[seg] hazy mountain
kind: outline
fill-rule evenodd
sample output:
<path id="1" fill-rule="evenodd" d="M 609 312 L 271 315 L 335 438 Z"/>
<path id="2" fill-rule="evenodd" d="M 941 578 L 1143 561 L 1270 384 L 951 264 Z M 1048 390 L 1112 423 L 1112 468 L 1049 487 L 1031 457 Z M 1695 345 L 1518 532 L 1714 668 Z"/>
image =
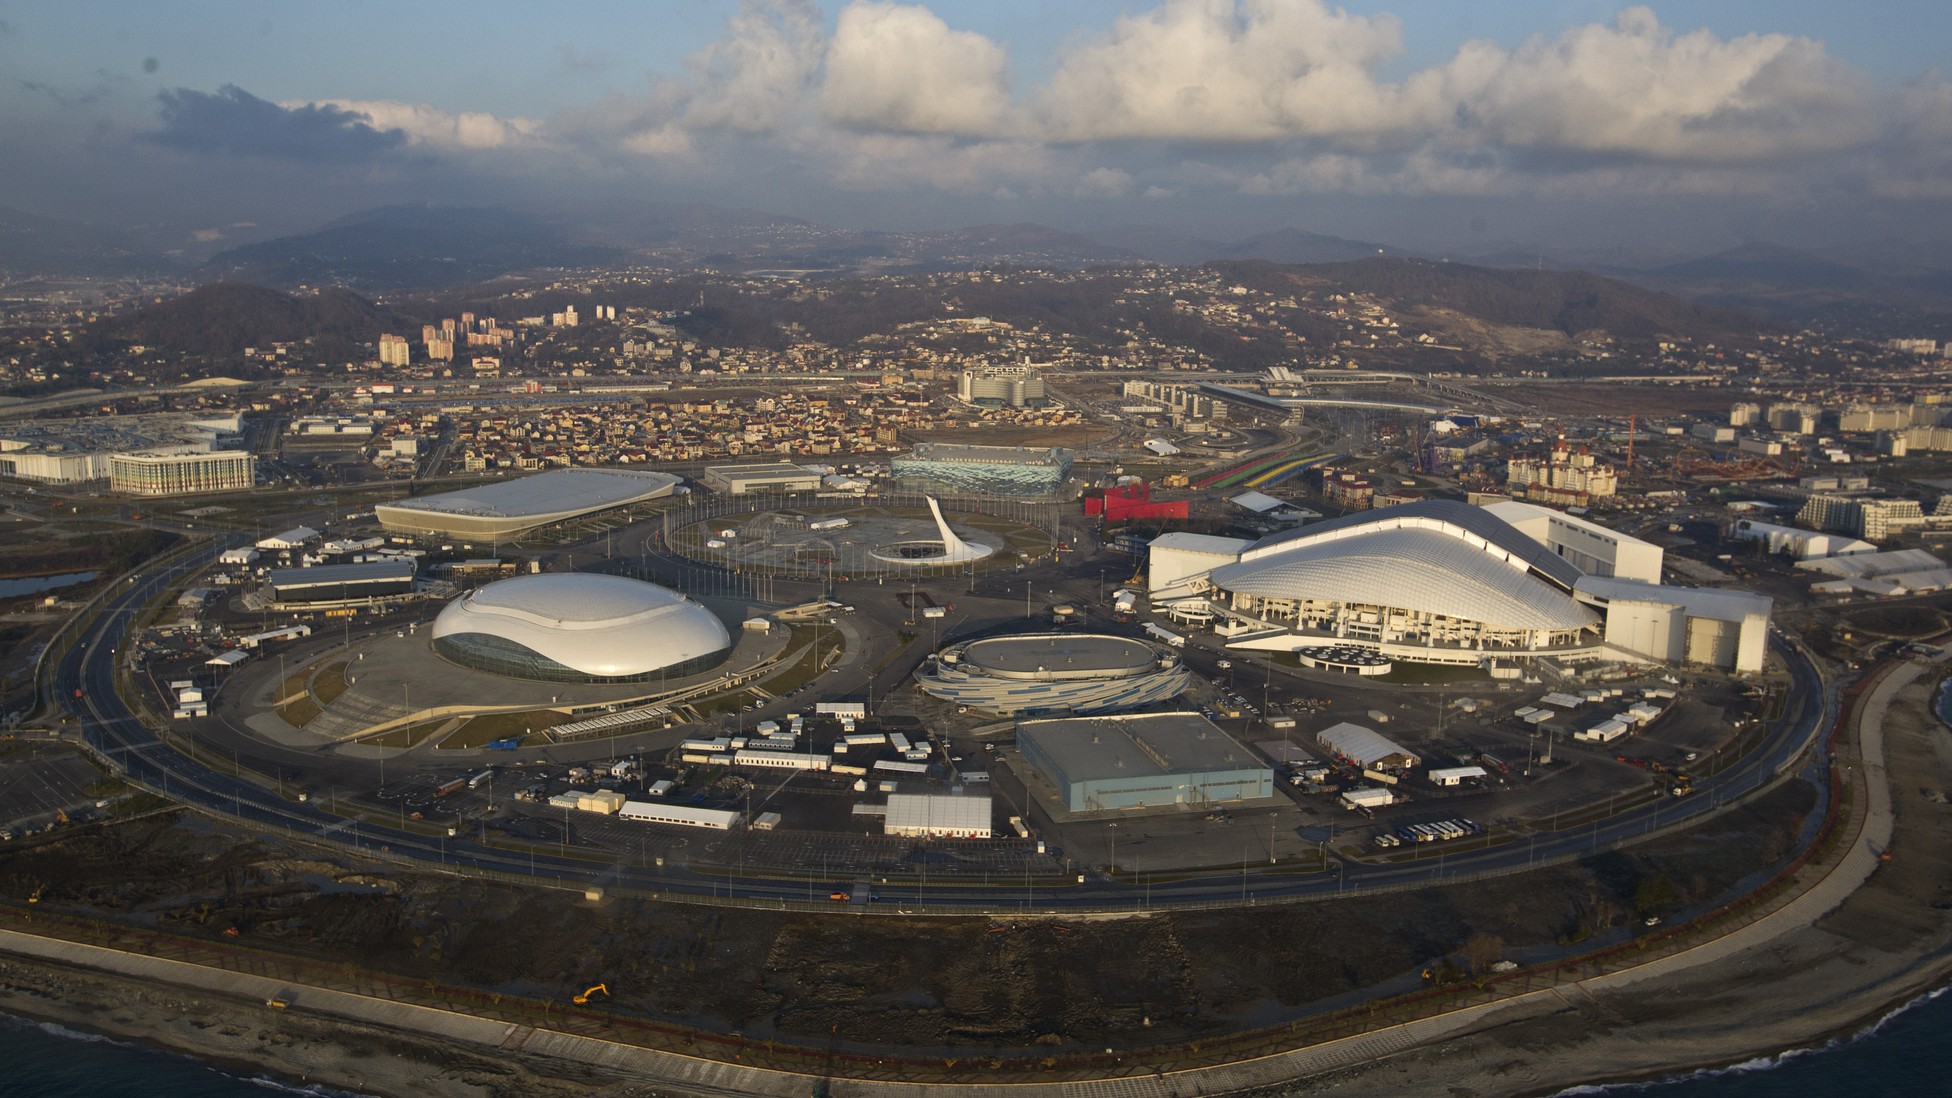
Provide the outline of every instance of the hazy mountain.
<path id="1" fill-rule="evenodd" d="M 1352 240 L 1288 227 L 1233 241 L 1220 241 L 1182 234 L 1154 226 L 1127 226 L 1092 234 L 1095 241 L 1124 250 L 1154 261 L 1171 265 L 1190 265 L 1215 260 L 1265 260 L 1278 263 L 1300 264 L 1348 261 L 1383 254 L 1408 254 L 1402 249 L 1378 243 Z"/>
<path id="2" fill-rule="evenodd" d="M 348 358 L 360 345 L 372 343 L 384 332 L 418 335 L 419 321 L 388 311 L 343 288 L 327 288 L 314 294 L 292 295 L 271 288 L 236 282 L 216 282 L 148 307 L 103 320 L 89 334 L 96 341 L 127 341 L 199 355 L 232 354 L 247 348 L 312 340 L 322 353 Z"/>
<path id="3" fill-rule="evenodd" d="M 1130 252 L 1156 262 L 1177 266 L 1198 264 L 1221 255 L 1229 245 L 1222 241 L 1186 234 L 1158 225 L 1143 224 L 1122 226 L 1089 234 L 1094 241 L 1106 246 Z"/>
<path id="4" fill-rule="evenodd" d="M 1707 303 L 1755 311 L 1790 324 L 1821 324 L 1836 330 L 1882 338 L 1922 324 L 1942 330 L 1952 317 L 1952 264 L 1930 266 L 1931 252 L 1906 247 L 1881 253 L 1873 249 L 1846 249 L 1826 255 L 1755 241 L 1713 255 L 1646 269 L 1617 271 L 1617 277 Z"/>
<path id="5" fill-rule="evenodd" d="M 1234 280 L 1270 289 L 1295 284 L 1370 294 L 1399 309 L 1443 310 L 1482 322 L 1513 327 L 1559 331 L 1569 336 L 1597 330 L 1617 337 L 1636 338 L 1670 335 L 1700 337 L 1756 331 L 1758 319 L 1732 310 L 1713 307 L 1619 280 L 1576 271 L 1497 269 L 1419 259 L 1373 258 L 1353 262 L 1304 266 L 1245 263 L 1220 265 Z"/>
<path id="6" fill-rule="evenodd" d="M 155 251 L 142 245 L 127 231 L 102 228 L 75 221 L 44 217 L 0 206 L 0 270 L 29 275 L 69 275 L 114 276 L 171 272 L 179 266 Z"/>
<path id="7" fill-rule="evenodd" d="M 917 263 L 951 264 L 983 257 L 981 261 L 1031 265 L 1080 266 L 1103 263 L 1130 263 L 1142 258 L 1129 250 L 1108 246 L 1087 236 L 1033 223 L 980 225 L 932 232 L 892 234 L 868 234 L 871 238 L 893 242 L 892 253 Z"/>
<path id="8" fill-rule="evenodd" d="M 1353 240 L 1309 232 L 1294 228 L 1285 228 L 1224 245 L 1221 251 L 1205 258 L 1212 259 L 1261 259 L 1283 264 L 1318 264 L 1351 261 L 1385 255 L 1401 255 L 1403 250 L 1376 243 Z"/>
<path id="9" fill-rule="evenodd" d="M 317 231 L 260 242 L 219 253 L 203 267 L 205 276 L 278 285 L 347 285 L 373 290 L 447 286 L 486 280 L 516 271 L 538 268 L 603 265 L 627 256 L 621 248 L 576 242 L 571 230 L 538 217 L 506 209 L 402 206 L 365 211 L 332 222 Z"/>
<path id="10" fill-rule="evenodd" d="M 1804 288 L 1861 291 L 1888 281 L 1864 269 L 1822 258 L 1810 253 L 1768 243 L 1753 242 L 1715 254 L 1642 272 L 1650 278 L 1681 284 L 1732 289 L 1745 286 L 1761 288 Z"/>

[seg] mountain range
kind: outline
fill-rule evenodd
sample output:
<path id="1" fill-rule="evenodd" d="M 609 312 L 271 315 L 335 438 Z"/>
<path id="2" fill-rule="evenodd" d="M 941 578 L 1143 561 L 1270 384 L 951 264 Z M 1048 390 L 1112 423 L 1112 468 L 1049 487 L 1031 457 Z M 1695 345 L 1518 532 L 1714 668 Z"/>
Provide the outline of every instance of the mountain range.
<path id="1" fill-rule="evenodd" d="M 110 229 L 0 208 L 0 272 L 15 274 L 173 275 L 205 281 L 225 279 L 282 287 L 347 286 L 366 293 L 449 288 L 553 269 L 635 265 L 736 274 L 861 275 L 916 273 L 986 266 L 1077 268 L 1144 263 L 1179 265 L 1248 259 L 1293 264 L 1340 263 L 1381 256 L 1419 258 L 1415 249 L 1282 227 L 1237 240 L 1197 237 L 1150 225 L 1131 225 L 1083 234 L 1028 222 L 909 232 L 843 229 L 761 211 L 699 204 L 629 201 L 548 216 L 499 207 L 393 206 L 348 215 L 312 230 L 228 247 L 197 264 L 197 248 L 159 250 L 149 242 L 157 233 Z M 1858 320 L 1878 329 L 1913 320 L 1927 327 L 1952 325 L 1952 249 L 1928 241 L 1880 241 L 1813 253 L 1760 242 L 1682 261 L 1565 263 L 1518 242 L 1488 244 L 1477 254 L 1439 256 L 1490 269 L 1583 269 L 1720 307 L 1752 310 L 1791 323 Z"/>

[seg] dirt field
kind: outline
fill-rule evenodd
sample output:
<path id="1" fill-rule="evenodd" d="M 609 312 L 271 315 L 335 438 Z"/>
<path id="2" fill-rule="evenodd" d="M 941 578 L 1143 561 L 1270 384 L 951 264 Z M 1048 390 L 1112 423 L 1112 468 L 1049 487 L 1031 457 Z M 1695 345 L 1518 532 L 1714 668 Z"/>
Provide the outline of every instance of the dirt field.
<path id="1" fill-rule="evenodd" d="M 1016 924 L 979 919 L 923 920 L 715 909 L 618 897 L 596 906 L 556 893 L 440 876 L 400 875 L 228 833 L 192 817 L 166 817 L 73 830 L 0 847 L 0 897 L 17 904 L 39 891 L 39 911 L 98 915 L 115 923 L 322 960 L 354 958 L 363 970 L 555 1003 L 599 981 L 612 989 L 607 1008 L 623 1015 L 821 1045 L 841 1034 L 851 1045 L 927 1049 L 1103 1048 L 1194 1038 L 1295 1017 L 1364 989 L 1411 990 L 1427 964 L 1465 971 L 1511 955 L 1537 961 L 1590 938 L 1618 935 L 1643 914 L 1705 903 L 1754 871 L 1753 855 L 1785 853 L 1810 799 L 1793 786 L 1692 836 L 1539 874 L 1392 896 L 1231 912 Z"/>

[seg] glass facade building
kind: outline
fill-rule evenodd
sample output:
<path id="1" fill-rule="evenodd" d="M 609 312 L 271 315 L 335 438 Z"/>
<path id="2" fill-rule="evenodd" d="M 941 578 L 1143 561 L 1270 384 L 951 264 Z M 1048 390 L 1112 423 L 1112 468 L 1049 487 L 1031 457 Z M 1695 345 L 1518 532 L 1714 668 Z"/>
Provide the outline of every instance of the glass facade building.
<path id="1" fill-rule="evenodd" d="M 951 494 L 1033 497 L 1057 495 L 1071 472 L 1073 454 L 1064 448 L 1031 448 L 930 443 L 920 443 L 908 454 L 891 459 L 891 475 L 908 487 Z"/>

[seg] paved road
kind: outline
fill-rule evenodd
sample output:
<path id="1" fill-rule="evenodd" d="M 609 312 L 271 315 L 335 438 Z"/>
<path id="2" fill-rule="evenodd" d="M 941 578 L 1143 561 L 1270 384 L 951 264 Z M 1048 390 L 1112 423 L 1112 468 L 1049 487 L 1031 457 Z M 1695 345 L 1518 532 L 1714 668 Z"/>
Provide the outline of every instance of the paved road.
<path id="1" fill-rule="evenodd" d="M 1889 780 L 1883 757 L 1882 715 L 1892 696 L 1925 671 L 1921 664 L 1898 667 L 1867 697 L 1858 723 L 1863 771 L 1855 777 L 1867 788 L 1866 809 L 1843 857 L 1823 878 L 1778 910 L 1724 937 L 1650 963 L 1558 988 L 1549 988 L 1314 1045 L 1222 1066 L 1082 1081 L 1016 1084 L 1011 1089 L 1049 1098 L 1175 1098 L 1188 1093 L 1227 1093 L 1284 1085 L 1440 1041 L 1484 1026 L 1562 1011 L 1571 995 L 1633 983 L 1764 947 L 1781 934 L 1813 924 L 1853 892 L 1876 867 L 1877 852 L 1889 839 L 1892 825 Z M 290 994 L 293 1011 L 359 1021 L 493 1049 L 531 1053 L 596 1065 L 692 1093 L 785 1096 L 808 1094 L 811 1077 L 673 1053 L 347 992 L 307 987 L 292 993 L 284 981 L 0 930 L 0 950 L 248 999 Z M 846 1093 L 881 1098 L 975 1098 L 997 1092 L 995 1085 L 906 1083 L 848 1078 Z"/>
<path id="2" fill-rule="evenodd" d="M 535 851 L 518 854 L 481 845 L 465 836 L 455 839 L 346 820 L 229 774 L 212 770 L 170 747 L 127 706 L 113 688 L 117 649 L 139 608 L 182 575 L 204 566 L 239 536 L 210 544 L 167 570 L 147 572 L 127 582 L 54 671 L 56 696 L 77 713 L 87 742 L 143 784 L 207 811 L 229 814 L 247 825 L 305 834 L 442 867 L 499 871 L 569 888 L 593 881 L 676 896 L 732 898 L 768 907 L 804 903 L 804 882 L 752 879 L 732 881 L 692 874 L 685 866 L 633 867 L 611 860 L 595 862 Z M 1542 862 L 1588 854 L 1698 817 L 1771 781 L 1811 748 L 1834 720 L 1837 700 L 1800 647 L 1775 641 L 1795 681 L 1786 710 L 1762 745 L 1718 774 L 1703 779 L 1689 799 L 1657 801 L 1571 831 L 1544 834 L 1488 850 L 1453 853 L 1405 864 L 1343 866 L 1333 873 L 1307 875 L 1233 872 L 1136 885 L 1097 878 L 1078 885 L 935 883 L 893 880 L 877 889 L 884 908 L 907 913 L 988 911 L 1022 914 L 1107 909 L 1271 903 L 1367 890 L 1409 888 L 1489 874 L 1519 872 Z M 834 675 L 823 691 L 843 695 L 865 690 L 877 657 L 869 656 Z"/>

